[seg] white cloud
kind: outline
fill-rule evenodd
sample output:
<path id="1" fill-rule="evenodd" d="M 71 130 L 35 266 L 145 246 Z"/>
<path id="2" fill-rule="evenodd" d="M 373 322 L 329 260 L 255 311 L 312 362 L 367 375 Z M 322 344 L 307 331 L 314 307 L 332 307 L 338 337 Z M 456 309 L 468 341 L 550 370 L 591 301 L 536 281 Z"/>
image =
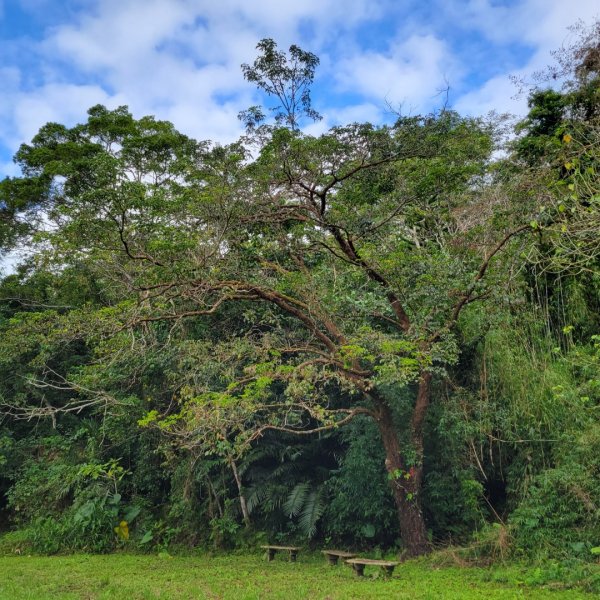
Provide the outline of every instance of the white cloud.
<path id="1" fill-rule="evenodd" d="M 4 93 L 0 95 L 0 116 L 6 114 L 12 106 L 10 95 L 17 93 L 19 91 L 21 84 L 21 73 L 19 69 L 15 67 L 8 67 L 0 68 L 0 85 Z"/>
<path id="2" fill-rule="evenodd" d="M 548 51 L 566 39 L 565 27 L 579 16 L 590 21 L 596 11 L 596 1 L 524 0 L 508 5 L 490 0 L 435 1 L 432 8 L 449 21 L 447 29 L 435 28 L 432 22 L 417 21 L 419 12 L 392 0 L 304 0 L 298 3 L 275 0 L 79 0 L 71 8 L 72 20 L 46 30 L 40 42 L 18 40 L 18 50 L 37 66 L 34 78 L 26 66 L 5 62 L 0 68 L 3 93 L 0 99 L 0 142 L 14 150 L 49 119 L 70 124 L 84 120 L 86 108 L 94 104 L 129 105 L 136 116 L 151 114 L 173 121 L 180 130 L 197 138 L 226 142 L 235 139 L 241 130 L 236 113 L 256 102 L 254 87 L 244 82 L 239 65 L 254 58 L 256 42 L 263 37 L 273 37 L 283 49 L 293 42 L 320 55 L 322 62 L 318 75 L 334 95 L 348 94 L 344 108 L 334 103 L 321 108 L 327 119 L 310 127 L 311 132 L 322 131 L 327 125 L 356 120 L 384 121 L 386 100 L 406 113 L 426 111 L 444 102 L 435 93 L 449 82 L 452 90 L 465 89 L 471 72 L 482 70 L 492 74 L 477 90 L 468 90 L 453 103 L 457 108 L 479 114 L 490 108 L 515 111 L 524 105 L 511 101 L 514 90 L 506 77 L 497 74 L 509 65 L 477 65 L 476 56 L 463 56 L 455 49 L 456 36 L 472 30 L 511 57 L 515 66 L 524 73 L 543 66 L 549 61 Z M 394 38 L 370 39 L 357 35 L 358 28 L 382 18 L 397 25 Z M 48 10 L 48 0 L 20 0 L 31 11 Z M 518 64 L 511 45 L 529 45 L 532 51 Z M 408 37 L 399 36 L 410 29 Z"/>
<path id="3" fill-rule="evenodd" d="M 597 0 L 579 0 L 568 2 L 561 0 L 520 0 L 516 2 L 504 3 L 493 0 L 470 0 L 450 1 L 446 0 L 439 5 L 448 19 L 457 23 L 463 29 L 469 29 L 478 31 L 491 41 L 499 44 L 520 43 L 532 44 L 536 48 L 547 50 L 555 48 L 566 35 L 566 28 L 578 19 L 589 22 L 600 14 L 600 10 Z"/>
<path id="4" fill-rule="evenodd" d="M 460 113 L 475 116 L 486 114 L 491 111 L 495 111 L 501 114 L 524 114 L 527 109 L 527 104 L 526 99 L 523 95 L 517 96 L 517 89 L 507 75 L 503 75 L 492 78 L 485 82 L 483 86 L 471 92 L 462 95 L 457 101 L 453 103 L 453 108 Z"/>
<path id="5" fill-rule="evenodd" d="M 385 53 L 360 53 L 342 61 L 339 66 L 338 83 L 342 90 L 357 92 L 367 97 L 390 103 L 394 107 L 402 106 L 402 112 L 421 112 L 429 109 L 440 103 L 436 99 L 436 92 L 445 87 L 448 81 L 460 79 L 460 69 L 453 59 L 449 48 L 445 42 L 432 35 L 414 35 L 405 41 L 395 41 Z"/>
<path id="6" fill-rule="evenodd" d="M 363 103 L 349 106 L 339 109 L 334 109 L 328 112 L 328 121 L 333 125 L 351 123 L 355 122 L 360 123 L 368 122 L 375 123 L 381 122 L 385 117 L 386 108 L 383 102 L 378 104 L 372 103 Z"/>
<path id="7" fill-rule="evenodd" d="M 82 107 L 89 107 L 98 103 L 116 105 L 120 102 L 110 97 L 105 90 L 98 86 L 66 84 L 56 84 L 52 83 L 44 86 L 34 92 L 17 95 L 17 102 L 14 109 L 14 118 L 16 125 L 16 135 L 22 140 L 30 140 L 42 125 L 48 122 L 74 122 L 82 117 Z"/>
<path id="8" fill-rule="evenodd" d="M 48 50 L 57 52 L 64 57 L 68 57 L 73 64 L 85 70 L 94 72 L 103 69 L 126 69 L 155 52 L 155 48 L 161 43 L 178 32 L 191 16 L 185 2 L 174 0 L 167 2 L 163 0 L 153 0 L 121 2 L 113 0 L 106 0 L 99 3 L 96 14 L 83 15 L 78 23 L 56 27 L 46 43 Z"/>
<path id="9" fill-rule="evenodd" d="M 282 48 L 298 40 L 299 28 L 309 20 L 314 24 L 311 35 L 314 45 L 327 38 L 333 28 L 338 33 L 344 27 L 381 15 L 382 1 L 356 0 L 341 3 L 336 0 L 307 0 L 295 3 L 282 3 L 277 0 L 246 1 L 242 0 L 99 0 L 81 5 L 85 10 L 75 14 L 73 21 L 49 28 L 40 44 L 29 40 L 23 48 L 37 65 L 41 79 L 36 85 L 23 85 L 18 68 L 4 68 L 1 72 L 4 94 L 0 102 L 0 122 L 3 126 L 2 142 L 14 152 L 21 142 L 30 140 L 41 125 L 50 120 L 71 124 L 84 120 L 86 108 L 99 102 L 112 107 L 127 103 L 136 116 L 151 114 L 171 120 L 184 132 L 199 138 L 227 142 L 236 138 L 242 129 L 236 117 L 239 111 L 256 102 L 255 89 L 242 78 L 240 64 L 255 55 L 255 45 L 261 37 L 269 36 L 277 39 Z M 24 9 L 36 12 L 46 0 L 24 0 Z"/>
<path id="10" fill-rule="evenodd" d="M 570 3 L 559 0 L 525 0 L 511 8 L 494 4 L 491 0 L 470 0 L 465 8 L 465 19 L 489 38 L 497 43 L 511 44 L 517 42 L 530 45 L 534 50 L 522 64 L 510 72 L 490 78 L 477 89 L 468 92 L 461 96 L 455 104 L 457 110 L 471 114 L 482 114 L 492 110 L 523 116 L 527 111 L 527 98 L 523 95 L 518 95 L 518 90 L 509 78 L 509 74 L 527 80 L 533 73 L 544 69 L 553 62 L 551 55 L 552 51 L 576 41 L 566 28 L 579 20 L 590 23 L 600 15 L 600 9 L 596 0 L 580 0 Z"/>
<path id="11" fill-rule="evenodd" d="M 172 119 L 179 128 L 198 137 L 229 141 L 241 132 L 236 114 L 252 103 L 253 88 L 243 80 L 240 64 L 254 55 L 256 42 L 269 30 L 269 35 L 292 38 L 300 19 L 311 16 L 326 15 L 328 10 L 338 5 L 338 11 L 332 10 L 331 19 L 339 10 L 339 4 L 332 0 L 282 4 L 270 0 L 256 3 L 227 0 L 220 2 L 191 2 L 184 0 L 127 1 L 105 0 L 99 3 L 94 14 L 85 16 L 78 22 L 56 28 L 45 42 L 47 54 L 57 55 L 85 72 L 100 74 L 108 88 L 119 91 L 136 114 L 157 113 L 160 117 Z M 363 1 L 350 2 L 349 12 L 358 18 L 364 14 L 369 4 Z M 229 97 L 223 104 L 222 96 Z"/>

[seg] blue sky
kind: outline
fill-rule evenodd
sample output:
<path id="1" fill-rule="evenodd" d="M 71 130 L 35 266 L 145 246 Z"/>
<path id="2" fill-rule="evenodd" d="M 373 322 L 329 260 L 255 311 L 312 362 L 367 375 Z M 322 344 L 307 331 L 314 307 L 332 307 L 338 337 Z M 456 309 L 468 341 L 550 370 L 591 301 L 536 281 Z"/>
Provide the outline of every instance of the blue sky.
<path id="1" fill-rule="evenodd" d="M 284 49 L 294 42 L 322 58 L 313 94 L 315 107 L 326 117 L 312 129 L 315 133 L 333 124 L 367 120 L 379 123 L 389 119 L 388 104 L 407 114 L 426 112 L 441 104 L 440 89 L 450 85 L 450 105 L 464 113 L 483 114 L 493 109 L 521 114 L 525 109 L 525 98 L 516 99 L 508 74 L 527 75 L 550 62 L 550 51 L 571 40 L 567 27 L 580 18 L 589 23 L 600 15 L 597 0 L 323 0 L 40 0 L 0 0 L 0 177 L 17 174 L 11 158 L 21 142 L 27 142 L 47 120 L 71 124 L 85 120 L 86 109 L 100 102 L 112 108 L 126 103 L 137 117 L 150 113 L 171 121 L 182 131 L 199 139 L 232 141 L 241 133 L 237 112 L 257 102 L 256 90 L 243 80 L 239 64 L 254 60 L 257 40 L 270 36 Z"/>

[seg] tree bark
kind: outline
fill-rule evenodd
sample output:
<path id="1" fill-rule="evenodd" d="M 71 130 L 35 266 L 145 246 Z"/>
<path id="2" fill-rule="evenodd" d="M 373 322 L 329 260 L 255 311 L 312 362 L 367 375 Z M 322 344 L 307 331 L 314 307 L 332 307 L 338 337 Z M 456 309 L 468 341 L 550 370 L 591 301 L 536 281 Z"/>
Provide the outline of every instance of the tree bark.
<path id="1" fill-rule="evenodd" d="M 242 483 L 241 478 L 238 471 L 237 466 L 233 458 L 229 457 L 229 461 L 234 477 L 238 491 L 238 495 L 242 514 L 244 523 L 246 528 L 249 528 L 251 525 L 251 521 L 249 512 L 244 492 Z"/>
<path id="2" fill-rule="evenodd" d="M 430 547 L 422 511 L 421 498 L 422 472 L 423 472 L 422 461 L 408 468 L 402 454 L 399 438 L 394 424 L 392 412 L 386 402 L 382 401 L 379 406 L 377 424 L 381 435 L 386 457 L 385 463 L 397 510 L 401 536 L 409 557 L 426 554 L 430 551 Z M 422 430 L 419 430 L 421 452 L 422 450 Z M 415 432 L 413 427 L 413 443 L 415 443 Z M 419 405 L 419 394 L 417 400 L 416 409 Z"/>

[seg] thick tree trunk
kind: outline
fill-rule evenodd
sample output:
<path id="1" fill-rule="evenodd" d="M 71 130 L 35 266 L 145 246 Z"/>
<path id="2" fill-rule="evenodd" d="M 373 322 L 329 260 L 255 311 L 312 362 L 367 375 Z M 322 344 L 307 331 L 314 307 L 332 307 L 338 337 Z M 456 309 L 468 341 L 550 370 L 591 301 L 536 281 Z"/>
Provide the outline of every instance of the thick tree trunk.
<path id="1" fill-rule="evenodd" d="M 429 552 L 430 548 L 421 506 L 421 492 L 423 469 L 422 459 L 423 449 L 423 436 L 422 425 L 429 401 L 429 394 L 430 374 L 424 374 L 420 380 L 415 408 L 411 425 L 412 429 L 411 434 L 413 449 L 416 453 L 418 462 L 408 468 L 402 453 L 398 436 L 394 423 L 392 413 L 388 405 L 383 401 L 379 406 L 377 422 L 386 455 L 386 465 L 397 509 L 401 536 L 409 556 L 419 556 Z"/>

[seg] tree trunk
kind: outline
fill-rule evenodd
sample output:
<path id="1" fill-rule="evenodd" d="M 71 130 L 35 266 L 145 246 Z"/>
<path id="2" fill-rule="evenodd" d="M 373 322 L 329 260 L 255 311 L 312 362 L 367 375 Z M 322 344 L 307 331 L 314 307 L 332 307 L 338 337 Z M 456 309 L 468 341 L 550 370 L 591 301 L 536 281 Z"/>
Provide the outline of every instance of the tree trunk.
<path id="1" fill-rule="evenodd" d="M 401 536 L 409 556 L 419 556 L 429 552 L 430 548 L 421 506 L 421 492 L 423 468 L 422 461 L 423 442 L 422 425 L 429 401 L 429 392 L 430 374 L 424 374 L 420 379 L 415 410 L 413 415 L 411 437 L 418 459 L 418 463 L 407 468 L 401 449 L 391 410 L 385 401 L 380 401 L 377 422 L 385 451 L 386 457 L 385 463 L 397 509 Z"/>
<path id="2" fill-rule="evenodd" d="M 234 460 L 230 456 L 229 461 L 234 477 L 238 491 L 238 495 L 242 514 L 244 523 L 247 528 L 250 527 L 251 523 L 250 516 L 246 500 L 243 489 L 241 478 L 238 471 L 237 466 Z"/>

